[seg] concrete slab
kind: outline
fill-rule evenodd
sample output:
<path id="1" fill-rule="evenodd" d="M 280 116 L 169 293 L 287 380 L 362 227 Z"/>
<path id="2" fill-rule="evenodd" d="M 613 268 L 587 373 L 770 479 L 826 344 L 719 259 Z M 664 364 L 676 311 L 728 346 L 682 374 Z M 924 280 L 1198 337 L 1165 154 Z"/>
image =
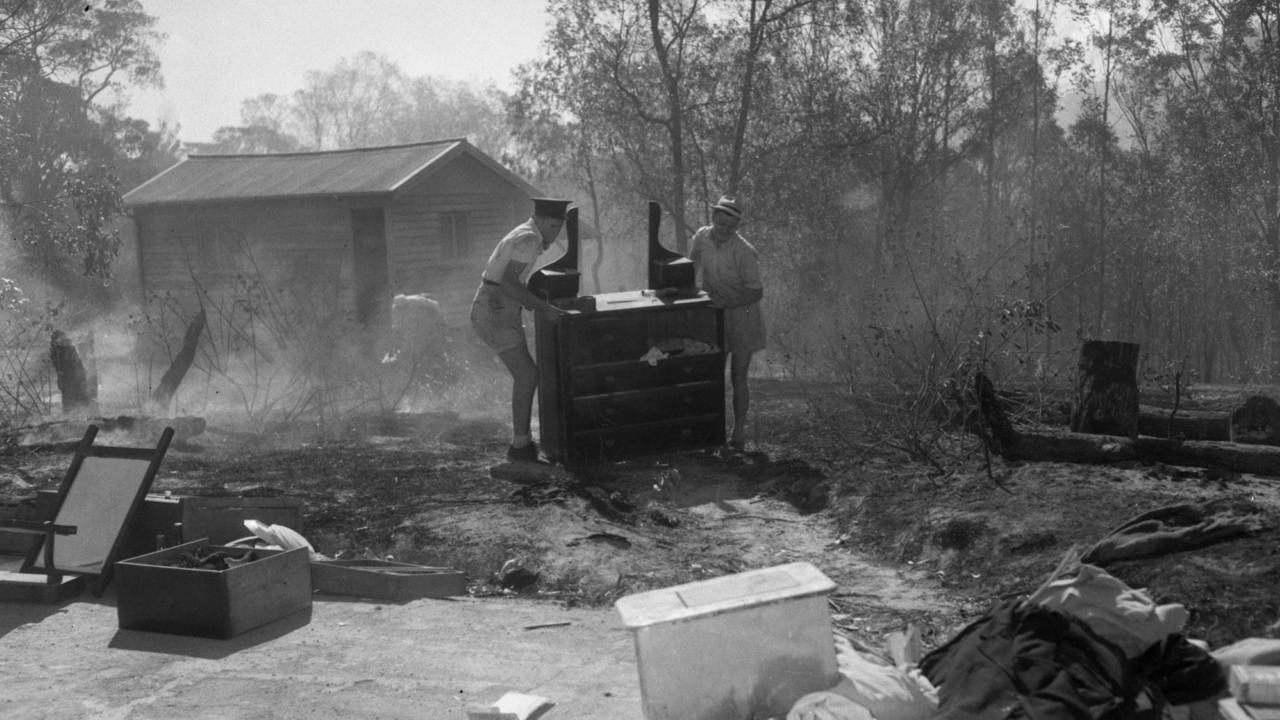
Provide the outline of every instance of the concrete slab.
<path id="1" fill-rule="evenodd" d="M 545 718 L 643 719 L 632 638 L 613 609 L 563 609 L 551 603 L 511 599 L 426 599 L 392 605 L 317 594 L 312 608 L 226 641 L 118 629 L 114 593 L 110 588 L 101 599 L 86 593 L 57 605 L 0 601 L 0 717 L 29 719 L 156 720 L 291 720 L 295 718 L 401 718 L 419 720 L 466 718 L 466 708 L 492 704 L 508 690 L 545 696 L 557 703 Z M 552 625 L 526 631 L 529 625 Z"/>

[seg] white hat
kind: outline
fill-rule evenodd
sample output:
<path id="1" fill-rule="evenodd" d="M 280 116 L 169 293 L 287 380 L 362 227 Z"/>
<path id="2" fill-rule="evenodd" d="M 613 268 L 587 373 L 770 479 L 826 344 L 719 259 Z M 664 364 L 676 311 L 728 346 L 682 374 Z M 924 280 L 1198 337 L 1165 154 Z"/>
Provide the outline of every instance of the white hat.
<path id="1" fill-rule="evenodd" d="M 720 211 L 738 219 L 742 218 L 743 213 L 736 199 L 732 196 L 724 195 L 714 204 L 710 207 L 714 211 Z"/>

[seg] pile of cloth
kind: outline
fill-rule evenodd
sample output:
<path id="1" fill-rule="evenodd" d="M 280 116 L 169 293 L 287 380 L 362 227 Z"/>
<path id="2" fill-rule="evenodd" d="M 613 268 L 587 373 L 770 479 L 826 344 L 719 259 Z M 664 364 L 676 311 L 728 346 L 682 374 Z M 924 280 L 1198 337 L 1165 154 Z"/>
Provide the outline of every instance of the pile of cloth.
<path id="1" fill-rule="evenodd" d="M 647 352 L 639 359 L 655 367 L 659 360 L 678 355 L 693 355 L 710 353 L 717 351 L 717 346 L 688 336 L 676 336 L 661 341 L 651 345 Z"/>
<path id="2" fill-rule="evenodd" d="M 836 687 L 800 698 L 785 719 L 790 720 L 970 720 L 1000 718 L 1111 720 L 1172 717 L 1174 707 L 1190 718 L 1188 708 L 1211 702 L 1226 691 L 1226 672 L 1205 644 L 1182 634 L 1189 612 L 1180 604 L 1157 605 L 1145 590 L 1133 589 L 1094 565 L 1080 564 L 1074 576 L 1061 577 L 1056 573 L 1030 597 L 999 603 L 944 644 L 913 663 L 894 663 L 837 635 L 836 652 L 842 680 Z"/>

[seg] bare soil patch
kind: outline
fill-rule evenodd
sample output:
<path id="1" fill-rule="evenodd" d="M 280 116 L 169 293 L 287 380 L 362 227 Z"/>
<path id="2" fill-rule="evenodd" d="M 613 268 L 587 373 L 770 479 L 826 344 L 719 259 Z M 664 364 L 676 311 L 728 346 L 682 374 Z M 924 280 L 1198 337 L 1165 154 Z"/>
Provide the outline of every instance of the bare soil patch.
<path id="1" fill-rule="evenodd" d="M 869 643 L 910 621 L 922 627 L 929 646 L 945 640 L 997 600 L 1033 591 L 1071 548 L 1091 545 L 1138 513 L 1177 503 L 1226 504 L 1264 519 L 1265 530 L 1191 550 L 1109 565 L 1106 569 L 1134 587 L 1146 587 L 1159 602 L 1180 602 L 1191 610 L 1190 633 L 1217 646 L 1246 637 L 1273 634 L 1280 615 L 1280 483 L 1275 479 L 1160 465 L 1096 466 L 1044 463 L 987 467 L 974 440 L 957 435 L 958 459 L 948 472 L 860 442 L 849 414 L 814 399 L 835 397 L 795 383 L 760 380 L 755 397 L 754 436 L 745 455 L 701 453 L 656 457 L 573 472 L 524 472 L 503 462 L 509 428 L 499 416 L 432 412 L 360 418 L 338 431 L 296 426 L 251 435 L 210 418 L 206 432 L 171 450 L 154 490 L 196 495 L 290 495 L 304 500 L 303 534 L 322 552 L 453 566 L 467 573 L 472 594 L 600 606 L 633 592 L 797 560 L 811 561 L 840 585 L 831 602 L 834 622 Z M 69 452 L 54 446 L 0 454 L 0 499 L 13 504 L 60 480 Z M 511 559 L 539 575 L 538 582 L 517 592 L 500 586 L 496 572 Z"/>

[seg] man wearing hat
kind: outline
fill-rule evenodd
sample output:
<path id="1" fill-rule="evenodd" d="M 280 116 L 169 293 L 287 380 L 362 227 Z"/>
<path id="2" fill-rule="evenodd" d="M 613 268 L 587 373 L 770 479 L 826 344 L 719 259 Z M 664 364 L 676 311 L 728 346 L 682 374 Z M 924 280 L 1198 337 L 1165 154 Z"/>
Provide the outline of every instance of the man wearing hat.
<path id="1" fill-rule="evenodd" d="M 765 327 L 760 307 L 763 290 L 756 251 L 737 231 L 743 215 L 742 207 L 733 196 L 722 196 L 711 208 L 712 213 L 711 224 L 696 231 L 691 240 L 689 257 L 695 266 L 699 288 L 707 293 L 713 305 L 724 310 L 725 337 L 728 353 L 733 402 L 733 423 L 729 443 L 732 449 L 740 451 L 745 448 L 745 432 L 750 400 L 748 373 L 753 353 L 765 349 Z"/>
<path id="2" fill-rule="evenodd" d="M 555 240 L 562 228 L 570 201 L 544 198 L 533 198 L 534 209 L 530 218 L 513 229 L 498 243 L 487 262 L 471 308 L 470 320 L 481 340 L 497 354 L 512 375 L 513 381 L 511 404 L 513 438 L 507 453 L 508 460 L 537 461 L 539 452 L 531 436 L 532 403 L 538 384 L 538 369 L 528 349 L 522 319 L 522 308 L 544 313 L 552 323 L 565 312 L 527 289 L 526 283 L 535 269 L 534 262 Z"/>

